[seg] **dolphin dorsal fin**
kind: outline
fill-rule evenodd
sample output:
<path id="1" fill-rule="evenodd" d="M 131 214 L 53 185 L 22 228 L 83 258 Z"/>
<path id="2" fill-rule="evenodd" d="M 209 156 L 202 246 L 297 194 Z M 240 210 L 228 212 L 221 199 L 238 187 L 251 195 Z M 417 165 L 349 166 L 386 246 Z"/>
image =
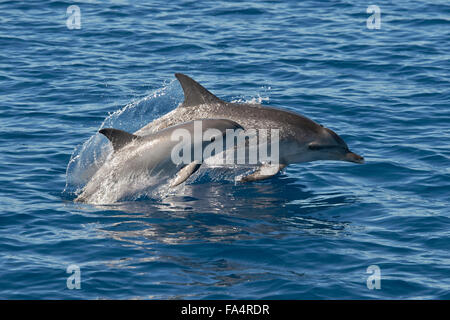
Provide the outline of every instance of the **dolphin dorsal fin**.
<path id="1" fill-rule="evenodd" d="M 140 136 L 134 135 L 130 133 L 118 129 L 108 128 L 104 128 L 98 132 L 104 135 L 109 139 L 112 144 L 114 151 L 116 151 L 132 141 L 140 138 Z"/>
<path id="2" fill-rule="evenodd" d="M 182 87 L 184 94 L 184 101 L 181 107 L 188 107 L 195 106 L 203 104 L 225 104 L 225 102 L 217 97 L 197 82 L 188 76 L 180 73 L 176 73 L 175 75 Z"/>

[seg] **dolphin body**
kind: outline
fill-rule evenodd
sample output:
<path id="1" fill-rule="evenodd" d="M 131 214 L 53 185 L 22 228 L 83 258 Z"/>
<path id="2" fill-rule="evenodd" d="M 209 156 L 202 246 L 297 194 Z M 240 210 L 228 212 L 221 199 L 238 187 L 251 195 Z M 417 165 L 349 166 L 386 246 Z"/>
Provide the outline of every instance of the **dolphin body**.
<path id="1" fill-rule="evenodd" d="M 125 199 L 130 196 L 141 195 L 160 183 L 169 181 L 171 187 L 181 184 L 197 170 L 203 161 L 201 153 L 199 160 L 192 156 L 196 149 L 202 151 L 211 143 L 225 138 L 228 129 L 234 130 L 242 130 L 241 126 L 235 122 L 227 119 L 199 119 L 197 120 L 178 124 L 148 135 L 139 135 L 112 128 L 101 129 L 99 132 L 107 137 L 110 141 L 114 150 L 108 157 L 105 162 L 86 185 L 75 201 L 99 204 L 110 204 Z M 173 151 L 178 145 L 180 150 L 189 150 L 191 162 L 187 163 L 173 161 Z M 178 130 L 184 130 L 192 139 L 179 141 L 174 134 Z M 194 137 L 198 133 L 198 129 L 202 135 L 200 139 Z M 207 134 L 209 139 L 204 140 Z M 200 127 L 197 126 L 200 121 Z"/>
<path id="2" fill-rule="evenodd" d="M 252 129 L 261 130 L 279 129 L 279 162 L 261 164 L 252 174 L 242 177 L 240 181 L 252 181 L 265 179 L 274 175 L 291 163 L 299 163 L 320 160 L 335 160 L 359 163 L 364 163 L 364 158 L 350 151 L 346 143 L 334 131 L 319 124 L 308 118 L 297 113 L 257 104 L 246 104 L 226 102 L 217 97 L 191 78 L 183 74 L 177 73 L 175 75 L 182 87 L 184 94 L 184 102 L 174 110 L 150 123 L 136 132 L 136 134 L 142 134 L 154 132 L 184 122 L 202 118 L 217 118 L 228 119 L 240 124 L 245 130 Z"/>

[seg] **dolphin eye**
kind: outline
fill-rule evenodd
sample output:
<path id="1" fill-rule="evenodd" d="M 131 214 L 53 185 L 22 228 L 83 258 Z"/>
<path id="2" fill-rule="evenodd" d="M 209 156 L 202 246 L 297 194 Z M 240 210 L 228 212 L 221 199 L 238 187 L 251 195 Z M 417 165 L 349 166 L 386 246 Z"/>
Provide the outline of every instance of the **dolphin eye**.
<path id="1" fill-rule="evenodd" d="M 312 143 L 308 145 L 308 148 L 311 150 L 318 150 L 323 149 L 323 146 L 321 146 L 315 143 Z"/>
<path id="2" fill-rule="evenodd" d="M 308 148 L 311 150 L 319 150 L 334 149 L 337 147 L 333 145 L 320 145 L 316 143 L 312 143 L 308 145 Z"/>

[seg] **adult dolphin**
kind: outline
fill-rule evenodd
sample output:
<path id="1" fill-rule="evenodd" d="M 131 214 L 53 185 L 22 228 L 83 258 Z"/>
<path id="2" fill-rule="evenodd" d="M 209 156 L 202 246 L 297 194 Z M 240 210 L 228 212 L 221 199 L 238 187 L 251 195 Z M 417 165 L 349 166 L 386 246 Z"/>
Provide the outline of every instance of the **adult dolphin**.
<path id="1" fill-rule="evenodd" d="M 168 182 L 171 187 L 177 186 L 189 178 L 200 166 L 204 159 L 204 154 L 208 157 L 223 150 L 216 147 L 210 149 L 211 145 L 217 146 L 219 141 L 224 147 L 227 132 L 242 131 L 242 127 L 235 122 L 227 119 L 200 119 L 168 127 L 153 134 L 145 135 L 132 134 L 118 129 L 106 128 L 98 131 L 109 139 L 113 147 L 113 151 L 108 157 L 105 162 L 89 181 L 75 201 L 99 204 L 110 204 L 127 198 L 141 195 L 151 190 L 160 183 Z"/>
<path id="2" fill-rule="evenodd" d="M 153 121 L 139 130 L 136 134 L 154 132 L 184 122 L 202 118 L 218 118 L 229 119 L 238 123 L 247 130 L 279 129 L 279 161 L 273 164 L 267 163 L 262 165 L 253 173 L 241 178 L 241 181 L 250 181 L 261 180 L 272 176 L 289 164 L 321 160 L 332 160 L 347 161 L 357 163 L 364 163 L 364 158 L 357 154 L 350 151 L 346 143 L 334 131 L 319 124 L 308 118 L 297 113 L 257 104 L 245 104 L 225 102 L 210 92 L 201 85 L 186 75 L 179 73 L 174 74 L 182 86 L 184 94 L 184 102 L 175 109 L 162 117 Z"/>

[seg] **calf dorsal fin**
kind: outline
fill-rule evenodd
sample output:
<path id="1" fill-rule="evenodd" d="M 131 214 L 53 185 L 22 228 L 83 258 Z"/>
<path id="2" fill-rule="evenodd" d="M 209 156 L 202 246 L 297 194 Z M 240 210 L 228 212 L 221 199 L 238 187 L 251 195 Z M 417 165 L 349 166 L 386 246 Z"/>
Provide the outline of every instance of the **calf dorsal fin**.
<path id="1" fill-rule="evenodd" d="M 110 141 L 113 147 L 114 151 L 116 151 L 132 141 L 140 138 L 140 136 L 135 135 L 122 130 L 110 128 L 104 128 L 98 132 L 106 136 Z"/>

